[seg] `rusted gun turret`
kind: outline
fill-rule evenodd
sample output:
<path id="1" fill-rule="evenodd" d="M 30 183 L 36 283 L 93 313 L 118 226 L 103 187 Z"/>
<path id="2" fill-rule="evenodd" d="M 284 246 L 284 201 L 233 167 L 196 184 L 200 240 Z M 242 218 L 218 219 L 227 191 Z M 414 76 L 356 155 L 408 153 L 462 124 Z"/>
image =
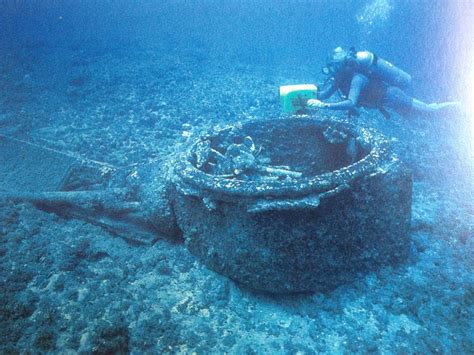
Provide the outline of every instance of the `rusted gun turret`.
<path id="1" fill-rule="evenodd" d="M 52 165 L 56 172 L 41 189 L 29 180 L 18 181 L 4 168 L 0 174 L 5 180 L 3 199 L 34 202 L 44 208 L 96 223 L 131 240 L 152 244 L 160 236 L 172 237 L 182 236 L 189 250 L 210 268 L 250 288 L 275 293 L 285 293 L 327 290 L 354 279 L 357 275 L 387 264 L 404 260 L 409 250 L 408 232 L 411 212 L 411 176 L 391 150 L 388 141 L 377 132 L 334 120 L 308 118 L 251 121 L 197 137 L 177 156 L 145 165 L 121 169 L 101 163 L 85 161 L 0 136 L 0 150 L 11 152 L 18 143 L 26 157 L 42 155 L 42 162 L 57 159 L 58 163 L 23 169 L 39 176 L 49 173 Z M 7 166 L 19 158 L 2 154 Z M 26 158 L 26 162 L 34 165 L 37 160 Z M 15 184 L 23 189 L 13 188 Z"/>

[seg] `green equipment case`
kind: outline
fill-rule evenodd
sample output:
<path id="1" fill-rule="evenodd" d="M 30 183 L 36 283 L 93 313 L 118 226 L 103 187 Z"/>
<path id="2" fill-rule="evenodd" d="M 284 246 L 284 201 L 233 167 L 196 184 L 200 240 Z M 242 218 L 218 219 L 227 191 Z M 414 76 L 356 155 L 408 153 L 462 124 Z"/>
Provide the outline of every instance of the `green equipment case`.
<path id="1" fill-rule="evenodd" d="M 297 85 L 290 85 L 280 86 L 279 91 L 280 97 L 280 101 L 282 105 L 283 111 L 286 113 L 301 113 L 306 107 L 307 100 L 316 98 L 317 89 L 316 85 L 312 84 L 301 84 Z"/>

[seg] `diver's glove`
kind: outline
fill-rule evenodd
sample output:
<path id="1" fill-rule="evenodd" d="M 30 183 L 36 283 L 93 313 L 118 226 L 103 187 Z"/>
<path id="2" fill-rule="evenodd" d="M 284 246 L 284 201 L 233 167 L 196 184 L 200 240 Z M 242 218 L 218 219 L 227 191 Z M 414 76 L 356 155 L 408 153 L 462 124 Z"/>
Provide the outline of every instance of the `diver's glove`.
<path id="1" fill-rule="evenodd" d="M 307 102 L 307 106 L 310 108 L 329 108 L 329 104 L 328 104 L 316 99 L 309 99 Z"/>

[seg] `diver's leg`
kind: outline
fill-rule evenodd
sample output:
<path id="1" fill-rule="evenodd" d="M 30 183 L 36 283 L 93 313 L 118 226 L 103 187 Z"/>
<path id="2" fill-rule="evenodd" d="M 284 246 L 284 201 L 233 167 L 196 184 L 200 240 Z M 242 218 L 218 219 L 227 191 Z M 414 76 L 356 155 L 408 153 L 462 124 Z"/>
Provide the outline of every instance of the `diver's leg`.
<path id="1" fill-rule="evenodd" d="M 422 101 L 417 99 L 413 99 L 412 102 L 412 107 L 413 111 L 424 112 L 434 112 L 437 110 L 431 105 L 433 104 L 428 104 Z"/>
<path id="2" fill-rule="evenodd" d="M 456 107 L 460 106 L 460 102 L 456 102 L 456 101 L 452 102 L 448 102 L 436 103 L 427 104 L 419 100 L 415 99 L 413 101 L 413 107 L 418 109 L 423 108 L 421 109 L 425 110 L 427 109 L 423 106 L 427 106 L 429 111 L 431 112 L 435 112 L 442 109 L 452 107 Z"/>
<path id="3" fill-rule="evenodd" d="M 398 87 L 391 86 L 387 88 L 383 101 L 383 106 L 391 108 L 401 115 L 407 115 L 414 110 L 415 103 L 415 99 L 414 99 L 408 95 Z M 423 104 L 422 102 L 419 103 Z"/>
<path id="4" fill-rule="evenodd" d="M 417 99 L 411 97 L 397 87 L 388 87 L 385 97 L 385 104 L 389 107 L 395 109 L 398 113 L 403 114 L 407 114 L 411 112 L 424 113 L 432 113 L 436 112 L 445 108 L 461 106 L 459 102 L 453 102 L 433 103 L 429 104 Z"/>

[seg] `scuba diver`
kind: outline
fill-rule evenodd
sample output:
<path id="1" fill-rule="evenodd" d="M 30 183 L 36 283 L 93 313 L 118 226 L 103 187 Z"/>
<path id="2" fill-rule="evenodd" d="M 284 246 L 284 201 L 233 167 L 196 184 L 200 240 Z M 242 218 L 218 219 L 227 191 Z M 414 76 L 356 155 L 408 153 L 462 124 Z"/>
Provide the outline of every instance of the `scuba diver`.
<path id="1" fill-rule="evenodd" d="M 385 108 L 390 108 L 402 115 L 406 115 L 412 112 L 431 113 L 447 107 L 459 106 L 459 102 L 448 102 L 427 104 L 406 94 L 403 90 L 410 87 L 412 79 L 410 75 L 369 51 L 356 51 L 354 47 L 346 50 L 338 46 L 332 53 L 326 66 L 322 72 L 330 76 L 323 86 L 323 90 L 317 90 L 316 99 L 310 99 L 307 103 L 308 108 L 317 108 L 341 110 L 347 110 L 350 115 L 358 115 L 357 107 L 378 108 L 385 118 L 391 117 Z M 340 93 L 341 101 L 329 103 L 321 101 L 331 97 L 336 92 Z"/>

